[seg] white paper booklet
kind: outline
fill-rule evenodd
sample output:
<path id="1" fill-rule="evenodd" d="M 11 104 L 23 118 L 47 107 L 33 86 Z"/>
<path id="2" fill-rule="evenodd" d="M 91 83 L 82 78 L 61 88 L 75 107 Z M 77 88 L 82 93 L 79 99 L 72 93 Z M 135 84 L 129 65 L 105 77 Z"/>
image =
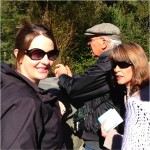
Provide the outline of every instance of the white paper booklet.
<path id="1" fill-rule="evenodd" d="M 112 109 L 110 109 L 98 118 L 99 123 L 102 124 L 104 120 L 105 121 L 106 121 L 104 125 L 104 130 L 107 131 L 114 128 L 120 124 L 122 121 L 123 123 L 123 120 L 116 110 L 111 108 Z"/>

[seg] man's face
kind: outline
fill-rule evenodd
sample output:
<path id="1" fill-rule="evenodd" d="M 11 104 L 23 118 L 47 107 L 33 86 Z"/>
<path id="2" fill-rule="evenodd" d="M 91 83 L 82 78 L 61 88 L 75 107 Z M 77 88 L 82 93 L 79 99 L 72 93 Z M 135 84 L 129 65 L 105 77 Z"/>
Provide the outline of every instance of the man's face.
<path id="1" fill-rule="evenodd" d="M 92 56 L 97 57 L 98 57 L 105 51 L 103 51 L 106 46 L 104 45 L 104 41 L 105 39 L 104 38 L 99 36 L 100 37 L 91 37 L 89 42 L 87 43 L 89 47 L 90 45 L 91 49 L 91 52 Z"/>

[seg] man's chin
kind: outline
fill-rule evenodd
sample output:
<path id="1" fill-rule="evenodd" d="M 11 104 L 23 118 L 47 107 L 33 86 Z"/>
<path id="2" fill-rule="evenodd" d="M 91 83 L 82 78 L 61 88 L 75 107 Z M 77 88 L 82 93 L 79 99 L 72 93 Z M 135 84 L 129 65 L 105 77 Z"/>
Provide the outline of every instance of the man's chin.
<path id="1" fill-rule="evenodd" d="M 91 53 L 93 57 L 97 56 L 93 53 Z"/>
<path id="2" fill-rule="evenodd" d="M 96 58 L 100 57 L 94 54 L 91 55 L 95 58 Z"/>

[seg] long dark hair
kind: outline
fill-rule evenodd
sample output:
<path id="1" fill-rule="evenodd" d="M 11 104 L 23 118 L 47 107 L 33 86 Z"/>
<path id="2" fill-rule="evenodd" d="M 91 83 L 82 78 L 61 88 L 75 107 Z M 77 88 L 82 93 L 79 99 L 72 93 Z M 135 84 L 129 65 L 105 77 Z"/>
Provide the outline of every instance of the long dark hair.
<path id="1" fill-rule="evenodd" d="M 56 41 L 55 41 L 52 30 L 45 26 L 46 25 L 38 24 L 34 24 L 30 22 L 26 21 L 23 21 L 22 24 L 22 26 L 18 31 L 16 35 L 15 42 L 15 49 L 18 49 L 19 51 L 18 55 L 17 56 L 17 61 L 19 61 L 22 57 L 24 55 L 25 49 L 26 51 L 29 47 L 31 43 L 34 38 L 40 35 L 43 35 L 48 38 L 52 40 L 54 44 L 54 49 L 57 49 Z"/>

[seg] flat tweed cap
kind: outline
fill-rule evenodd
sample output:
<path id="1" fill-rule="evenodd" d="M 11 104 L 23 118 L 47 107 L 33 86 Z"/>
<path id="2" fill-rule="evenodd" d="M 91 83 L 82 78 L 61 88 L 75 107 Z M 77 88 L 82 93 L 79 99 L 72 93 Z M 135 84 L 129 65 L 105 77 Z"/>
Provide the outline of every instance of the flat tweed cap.
<path id="1" fill-rule="evenodd" d="M 110 23 L 101 23 L 103 24 L 98 24 L 86 30 L 85 35 L 90 36 L 107 36 L 111 38 L 112 39 L 120 39 L 120 29 L 116 26 Z"/>

